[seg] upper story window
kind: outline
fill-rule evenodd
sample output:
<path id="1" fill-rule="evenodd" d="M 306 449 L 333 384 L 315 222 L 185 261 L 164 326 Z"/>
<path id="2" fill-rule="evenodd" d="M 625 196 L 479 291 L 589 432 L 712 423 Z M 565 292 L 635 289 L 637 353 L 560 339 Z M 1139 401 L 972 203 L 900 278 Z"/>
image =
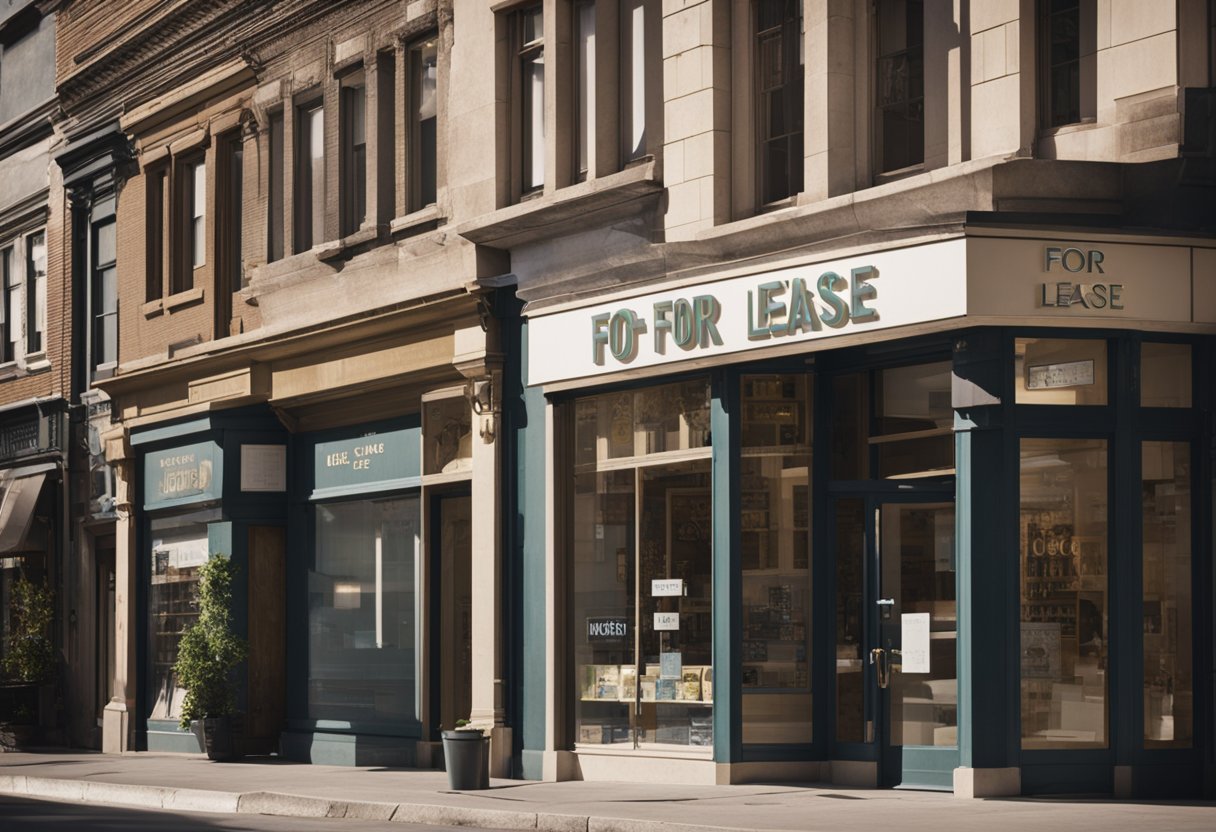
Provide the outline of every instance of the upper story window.
<path id="1" fill-rule="evenodd" d="M 544 20 L 543 7 L 538 5 L 515 13 L 515 39 L 518 65 L 519 113 L 521 192 L 525 194 L 540 190 L 544 185 L 545 161 L 545 119 L 544 115 L 545 61 L 543 33 Z"/>
<path id="2" fill-rule="evenodd" d="M 1079 0 L 1044 0 L 1040 6 L 1040 25 L 1045 96 L 1044 113 L 1045 126 L 1053 127 L 1081 121 L 1080 79 L 1081 75 L 1081 12 Z"/>
<path id="3" fill-rule="evenodd" d="M 118 327 L 118 300 L 116 258 L 116 228 L 111 201 L 110 210 L 104 218 L 94 220 L 91 224 L 89 259 L 90 263 L 90 315 L 92 324 L 91 357 L 90 361 L 93 379 L 110 374 L 117 365 Z"/>
<path id="4" fill-rule="evenodd" d="M 595 137 L 596 47 L 596 5 L 594 0 L 583 0 L 574 6 L 575 84 L 575 174 L 579 181 L 586 179 L 591 159 L 591 148 Z"/>
<path id="5" fill-rule="evenodd" d="M 408 50 L 409 72 L 407 157 L 408 161 L 408 190 L 407 211 L 414 212 L 436 202 L 437 177 L 438 65 L 437 36 L 432 34 L 410 45 Z"/>
<path id="6" fill-rule="evenodd" d="M 656 154 L 662 134 L 654 128 L 662 121 L 661 88 L 654 71 L 661 60 L 661 4 L 656 0 L 549 0 L 504 14 L 499 23 L 510 46 L 510 64 L 504 67 L 511 92 L 510 120 L 502 132 L 509 137 L 509 169 L 501 172 L 510 184 L 503 192 L 508 199 L 519 200 L 539 192 L 610 175 Z M 546 119 L 546 96 L 556 99 L 556 107 Z M 546 42 L 546 30 L 557 44 Z"/>
<path id="7" fill-rule="evenodd" d="M 922 164 L 924 160 L 924 71 L 923 60 L 924 26 L 923 3 L 918 0 L 878 0 L 876 8 L 876 97 L 875 120 L 876 165 L 880 173 L 896 171 Z"/>
<path id="8" fill-rule="evenodd" d="M 205 148 L 187 151 L 182 157 L 157 162 L 144 170 L 146 247 L 145 252 L 145 301 L 162 300 L 166 294 L 175 295 L 189 292 L 197 286 L 196 273 L 207 266 L 208 235 L 207 230 L 209 176 Z"/>
<path id="9" fill-rule="evenodd" d="M 26 268 L 25 272 L 26 294 L 26 349 L 27 355 L 42 353 L 45 347 L 47 288 L 47 261 L 45 232 L 38 232 L 26 237 Z"/>
<path id="10" fill-rule="evenodd" d="M 285 251 L 284 228 L 284 115 L 282 109 L 270 114 L 267 132 L 268 144 L 268 179 L 267 256 L 269 263 L 283 258 Z"/>
<path id="11" fill-rule="evenodd" d="M 47 306 L 47 256 L 45 232 L 40 230 L 5 241 L 0 239 L 0 280 L 3 286 L 3 309 L 0 315 L 0 363 L 23 363 L 33 359 L 41 359 L 46 346 Z"/>
<path id="12" fill-rule="evenodd" d="M 297 161 L 294 193 L 295 237 L 295 253 L 306 251 L 325 240 L 325 221 L 326 213 L 325 178 L 324 111 L 319 101 L 297 107 L 296 127 L 297 131 L 296 154 Z"/>
<path id="13" fill-rule="evenodd" d="M 236 130 L 220 138 L 217 145 L 216 190 L 217 215 L 216 222 L 216 278 L 215 317 L 217 338 L 229 335 L 232 318 L 233 294 L 239 291 L 243 284 L 242 230 L 244 214 L 243 204 L 244 144 L 240 131 Z"/>
<path id="14" fill-rule="evenodd" d="M 801 0 L 759 0 L 755 3 L 754 58 L 755 97 L 757 122 L 756 149 L 758 198 L 761 205 L 783 200 L 800 192 L 803 187 L 804 68 Z"/>
<path id="15" fill-rule="evenodd" d="M 341 142 L 340 168 L 342 209 L 341 222 L 341 235 L 346 236 L 358 231 L 366 219 L 367 209 L 367 98 L 362 71 L 343 82 L 340 96 Z"/>

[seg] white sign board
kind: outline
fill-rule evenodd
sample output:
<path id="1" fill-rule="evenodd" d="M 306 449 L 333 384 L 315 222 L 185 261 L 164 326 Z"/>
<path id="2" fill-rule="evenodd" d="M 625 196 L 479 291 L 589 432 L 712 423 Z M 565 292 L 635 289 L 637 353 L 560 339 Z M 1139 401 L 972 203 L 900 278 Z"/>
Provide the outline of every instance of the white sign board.
<path id="1" fill-rule="evenodd" d="M 240 486 L 242 492 L 286 492 L 287 449 L 285 445 L 271 445 L 241 444 L 241 465 Z"/>
<path id="2" fill-rule="evenodd" d="M 654 612 L 654 631 L 679 631 L 679 612 Z"/>
<path id="3" fill-rule="evenodd" d="M 653 579 L 651 593 L 653 597 L 677 597 L 683 595 L 683 583 L 682 579 Z"/>
<path id="4" fill-rule="evenodd" d="M 901 637 L 902 673 L 930 673 L 930 613 L 903 613 L 901 617 Z"/>
<path id="5" fill-rule="evenodd" d="M 632 297 L 622 297 L 530 319 L 528 383 L 534 385 L 758 349 L 963 316 L 967 313 L 966 240 L 954 240 L 726 278 L 721 280 Z"/>

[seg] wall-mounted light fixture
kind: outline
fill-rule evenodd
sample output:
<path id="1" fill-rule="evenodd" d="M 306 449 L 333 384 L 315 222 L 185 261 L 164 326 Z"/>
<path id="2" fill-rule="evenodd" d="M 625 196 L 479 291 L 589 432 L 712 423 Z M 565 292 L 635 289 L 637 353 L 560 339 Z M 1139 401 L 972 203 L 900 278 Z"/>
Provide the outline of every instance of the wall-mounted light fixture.
<path id="1" fill-rule="evenodd" d="M 494 393 L 494 385 L 492 377 L 470 380 L 468 387 L 467 394 L 471 409 L 479 418 L 479 433 L 485 443 L 490 443 L 494 441 L 496 434 L 496 418 L 498 414 L 498 408 Z"/>

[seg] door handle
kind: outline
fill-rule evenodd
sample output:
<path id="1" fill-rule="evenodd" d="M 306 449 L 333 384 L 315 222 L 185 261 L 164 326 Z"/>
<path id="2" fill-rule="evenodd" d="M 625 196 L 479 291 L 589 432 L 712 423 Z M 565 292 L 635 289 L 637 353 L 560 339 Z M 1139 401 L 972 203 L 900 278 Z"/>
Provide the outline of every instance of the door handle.
<path id="1" fill-rule="evenodd" d="M 889 685 L 890 675 L 890 670 L 886 651 L 882 648 L 872 648 L 870 655 L 870 664 L 876 665 L 876 673 L 878 685 L 880 689 L 886 689 Z"/>

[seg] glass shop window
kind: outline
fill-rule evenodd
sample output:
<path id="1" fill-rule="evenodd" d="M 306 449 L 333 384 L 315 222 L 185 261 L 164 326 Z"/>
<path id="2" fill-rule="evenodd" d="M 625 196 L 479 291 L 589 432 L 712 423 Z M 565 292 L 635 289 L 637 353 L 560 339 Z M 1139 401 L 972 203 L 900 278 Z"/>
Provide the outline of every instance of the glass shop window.
<path id="1" fill-rule="evenodd" d="M 148 600 L 148 718 L 154 720 L 177 720 L 186 691 L 178 685 L 173 671 L 182 634 L 198 617 L 195 593 L 198 582 L 198 568 L 209 559 L 208 523 L 221 519 L 218 510 L 151 520 L 150 528 L 151 545 L 149 553 L 150 581 Z"/>
<path id="2" fill-rule="evenodd" d="M 1140 385 L 1141 389 L 1140 404 L 1145 407 L 1164 407 L 1187 408 L 1192 406 L 1192 354 L 1190 345 L 1146 342 L 1141 345 Z"/>
<path id="3" fill-rule="evenodd" d="M 1144 669 L 1143 691 L 1144 741 L 1145 748 L 1188 748 L 1194 743 L 1194 709 L 1192 583 L 1191 447 L 1189 443 L 1149 441 L 1142 444 L 1143 653 Z"/>
<path id="4" fill-rule="evenodd" d="M 579 399 L 573 403 L 576 465 L 573 472 L 570 527 L 574 716 L 574 744 L 660 749 L 711 748 L 713 743 L 712 590 L 712 507 L 708 384 L 704 379 Z"/>
<path id="5" fill-rule="evenodd" d="M 955 472 L 950 360 L 836 376 L 833 381 L 831 477 L 838 480 L 897 479 L 951 475 Z"/>
<path id="6" fill-rule="evenodd" d="M 760 744 L 809 743 L 812 739 L 810 670 L 812 589 L 810 565 L 811 532 L 812 388 L 810 375 L 750 375 L 742 378 L 741 447 L 739 469 L 742 570 L 742 635 L 743 742 Z"/>
<path id="7" fill-rule="evenodd" d="M 1020 652 L 1022 748 L 1028 749 L 1103 748 L 1108 745 L 1109 706 L 1108 683 L 1109 636 L 1108 631 L 1108 442 L 1096 439 L 1022 439 L 1020 449 Z"/>
<path id="8" fill-rule="evenodd" d="M 416 719 L 416 572 L 420 542 L 420 499 L 412 497 L 319 504 L 315 508 L 315 549 L 309 574 L 308 687 L 308 716 L 312 719 L 399 726 Z"/>
<path id="9" fill-rule="evenodd" d="M 1017 404 L 1052 405 L 1104 405 L 1108 404 L 1107 361 L 1107 343 L 1099 339 L 1058 339 L 1016 338 L 1015 343 L 1015 400 Z"/>

